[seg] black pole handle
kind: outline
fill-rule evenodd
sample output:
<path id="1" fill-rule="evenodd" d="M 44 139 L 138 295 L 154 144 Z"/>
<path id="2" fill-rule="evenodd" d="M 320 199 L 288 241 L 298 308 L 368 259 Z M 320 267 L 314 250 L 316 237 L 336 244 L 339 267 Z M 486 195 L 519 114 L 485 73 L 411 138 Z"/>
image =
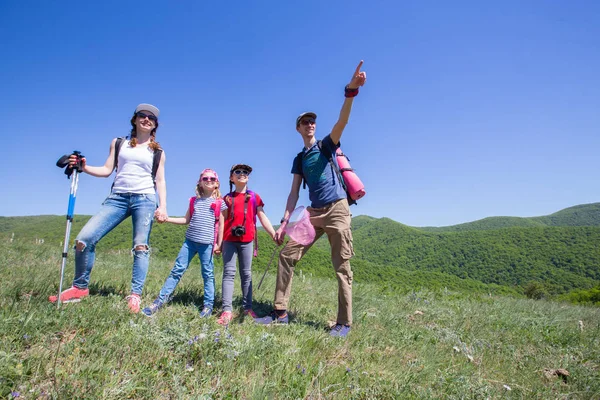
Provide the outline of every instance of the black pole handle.
<path id="1" fill-rule="evenodd" d="M 82 172 L 82 159 L 85 157 L 79 151 L 75 150 L 72 154 L 62 155 L 56 163 L 57 167 L 61 168 L 65 168 L 64 172 L 67 176 L 69 179 L 73 172 L 73 170 L 77 170 L 78 174 Z M 69 160 L 71 155 L 75 155 L 77 158 L 77 163 L 73 166 L 69 165 Z"/>

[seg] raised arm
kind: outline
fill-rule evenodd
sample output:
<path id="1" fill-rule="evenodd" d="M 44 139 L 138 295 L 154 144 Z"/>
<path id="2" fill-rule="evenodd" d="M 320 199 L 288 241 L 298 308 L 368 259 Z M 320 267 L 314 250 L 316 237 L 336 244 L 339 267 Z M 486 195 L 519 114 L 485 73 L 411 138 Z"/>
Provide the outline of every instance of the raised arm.
<path id="1" fill-rule="evenodd" d="M 281 225 L 277 231 L 275 232 L 274 239 L 278 245 L 282 244 L 285 238 L 285 232 L 284 230 L 288 222 L 290 216 L 296 206 L 299 196 L 300 187 L 302 182 L 302 176 L 298 174 L 293 174 L 292 186 L 287 200 L 286 207 L 282 221 Z"/>
<path id="2" fill-rule="evenodd" d="M 360 70 L 364 61 L 361 60 L 355 70 L 350 82 L 346 87 L 346 96 L 338 119 L 331 132 L 330 136 L 334 144 L 338 144 L 341 138 L 344 129 L 348 122 L 354 98 L 358 92 L 358 88 L 364 85 L 366 78 L 366 72 Z"/>
<path id="3" fill-rule="evenodd" d="M 106 177 L 110 176 L 114 168 L 114 159 L 115 143 L 117 139 L 116 138 L 111 141 L 109 149 L 109 154 L 103 166 L 88 166 L 85 157 L 81 159 L 82 171 L 90 175 L 97 177 Z M 77 159 L 75 155 L 71 155 L 69 161 L 70 165 L 74 165 L 77 163 Z"/>

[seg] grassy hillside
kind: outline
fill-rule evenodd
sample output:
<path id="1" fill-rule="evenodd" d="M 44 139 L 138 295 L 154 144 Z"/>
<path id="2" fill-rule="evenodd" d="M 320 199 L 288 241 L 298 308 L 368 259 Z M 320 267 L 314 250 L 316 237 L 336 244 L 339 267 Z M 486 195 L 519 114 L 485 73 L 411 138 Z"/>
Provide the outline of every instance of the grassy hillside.
<path id="1" fill-rule="evenodd" d="M 411 287 L 475 291 L 481 293 L 522 293 L 524 287 L 533 282 L 540 282 L 551 295 L 565 293 L 575 289 L 589 289 L 600 284 L 600 227 L 549 227 L 545 226 L 515 227 L 491 230 L 472 230 L 457 232 L 427 232 L 401 224 L 386 218 L 378 219 L 359 215 L 353 221 L 355 256 L 352 262 L 356 281 L 380 283 L 382 287 L 393 290 Z M 33 217 L 0 217 L 0 233 L 9 237 L 14 233 L 15 239 L 33 242 L 42 237 L 45 243 L 55 245 L 57 253 L 61 251 L 65 227 L 65 217 L 53 216 Z M 150 237 L 154 256 L 174 261 L 184 237 L 185 227 L 171 224 L 156 224 Z M 328 241 L 320 240 L 298 266 L 311 275 L 327 277 L 331 275 Z M 130 222 L 121 225 L 100 242 L 97 252 L 101 258 L 103 251 L 128 252 L 131 246 L 131 231 Z M 256 263 L 261 269 L 265 267 L 275 246 L 264 232 L 259 232 L 260 252 Z M 88 220 L 89 216 L 75 216 L 71 240 Z"/>
<path id="2" fill-rule="evenodd" d="M 454 232 L 474 230 L 488 230 L 512 227 L 567 226 L 600 226 L 600 203 L 592 203 L 567 208 L 547 216 L 531 217 L 524 218 L 518 217 L 490 217 L 475 221 L 451 226 L 441 227 L 424 227 L 419 229 L 432 232 Z"/>
<path id="3" fill-rule="evenodd" d="M 446 291 L 407 291 L 383 294 L 380 286 L 358 282 L 354 286 L 354 324 L 347 341 L 330 338 L 325 330 L 335 317 L 337 285 L 334 279 L 319 278 L 297 271 L 290 304 L 291 324 L 286 327 L 263 327 L 237 316 L 227 330 L 217 324 L 214 318 L 199 320 L 197 307 L 201 305 L 202 284 L 197 263 L 183 278 L 172 302 L 152 318 L 129 314 L 124 297 L 128 293 L 131 275 L 131 256 L 115 252 L 103 251 L 92 274 L 91 296 L 80 303 L 64 305 L 59 311 L 45 299 L 57 291 L 60 255 L 52 245 L 0 239 L 0 264 L 11 268 L 0 268 L 0 396 L 25 398 L 94 399 L 252 398 L 371 399 L 567 399 L 595 399 L 600 398 L 600 309 L 551 302 Z M 142 303 L 150 304 L 171 268 L 171 261 L 153 256 Z M 254 271 L 255 309 L 261 315 L 270 310 L 274 287 L 274 275 L 269 273 L 260 291 L 255 287 L 262 273 Z M 240 307 L 239 281 L 235 284 L 234 307 Z M 221 268 L 217 268 L 217 296 L 220 300 Z M 73 267 L 71 259 L 67 268 L 66 281 L 71 282 Z"/>

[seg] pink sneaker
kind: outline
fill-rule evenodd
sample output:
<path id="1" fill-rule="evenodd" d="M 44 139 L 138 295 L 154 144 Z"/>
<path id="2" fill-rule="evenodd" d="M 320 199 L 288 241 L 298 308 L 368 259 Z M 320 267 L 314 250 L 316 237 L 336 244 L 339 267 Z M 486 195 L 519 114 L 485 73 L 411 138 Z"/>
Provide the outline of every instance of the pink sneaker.
<path id="1" fill-rule="evenodd" d="M 224 311 L 221 315 L 217 321 L 218 324 L 223 325 L 225 326 L 229 324 L 232 319 L 232 312 L 230 311 Z"/>
<path id="2" fill-rule="evenodd" d="M 134 313 L 139 313 L 140 309 L 141 299 L 139 295 L 137 294 L 132 294 L 128 296 L 127 295 L 126 300 L 128 300 L 128 306 L 131 312 Z"/>
<path id="3" fill-rule="evenodd" d="M 74 286 L 64 291 L 60 294 L 60 300 L 62 303 L 79 302 L 83 298 L 89 296 L 89 289 L 80 289 Z M 57 302 L 59 296 L 49 296 L 49 301 L 53 303 Z"/>
<path id="4" fill-rule="evenodd" d="M 244 316 L 249 316 L 254 319 L 258 317 L 252 309 L 248 309 L 244 310 Z"/>

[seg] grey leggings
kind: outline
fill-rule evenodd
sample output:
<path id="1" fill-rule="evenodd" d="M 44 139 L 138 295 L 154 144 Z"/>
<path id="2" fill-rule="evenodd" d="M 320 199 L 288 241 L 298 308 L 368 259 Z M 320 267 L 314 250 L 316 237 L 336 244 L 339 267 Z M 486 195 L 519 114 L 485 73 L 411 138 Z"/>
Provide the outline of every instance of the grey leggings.
<path id="1" fill-rule="evenodd" d="M 252 309 L 252 281 L 251 268 L 253 252 L 253 242 L 237 242 L 223 241 L 223 246 L 222 251 L 224 266 L 222 288 L 223 311 L 232 311 L 232 304 L 234 285 L 234 280 L 236 269 L 236 261 L 239 254 L 239 265 L 242 293 L 242 305 L 244 310 Z"/>

